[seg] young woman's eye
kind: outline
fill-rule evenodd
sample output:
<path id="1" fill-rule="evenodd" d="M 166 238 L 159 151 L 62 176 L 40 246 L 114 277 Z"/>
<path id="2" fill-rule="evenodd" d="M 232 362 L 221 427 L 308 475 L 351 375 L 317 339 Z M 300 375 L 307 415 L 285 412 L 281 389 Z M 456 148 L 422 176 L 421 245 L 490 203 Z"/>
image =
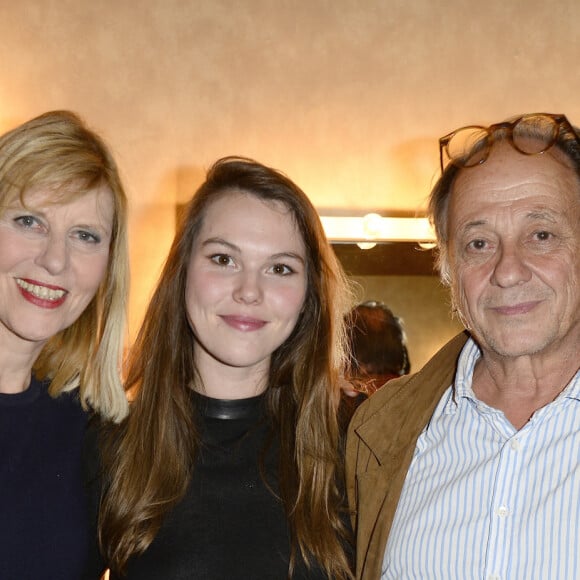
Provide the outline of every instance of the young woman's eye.
<path id="1" fill-rule="evenodd" d="M 294 273 L 294 270 L 288 266 L 284 264 L 276 264 L 272 266 L 271 271 L 275 274 L 284 276 L 287 275 Z"/>
<path id="2" fill-rule="evenodd" d="M 232 264 L 233 264 L 233 260 L 229 255 L 223 254 L 216 254 L 210 257 L 211 260 L 218 265 L 223 266 L 228 266 Z"/>

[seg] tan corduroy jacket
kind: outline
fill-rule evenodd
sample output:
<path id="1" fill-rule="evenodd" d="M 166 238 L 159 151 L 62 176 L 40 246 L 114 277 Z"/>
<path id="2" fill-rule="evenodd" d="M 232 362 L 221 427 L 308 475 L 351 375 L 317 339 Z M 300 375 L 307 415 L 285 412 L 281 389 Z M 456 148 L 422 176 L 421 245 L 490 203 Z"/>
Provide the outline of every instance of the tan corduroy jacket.
<path id="1" fill-rule="evenodd" d="M 453 383 L 458 357 L 467 339 L 467 333 L 462 333 L 445 345 L 418 373 L 392 381 L 372 395 L 356 412 L 349 426 L 346 454 L 347 486 L 350 506 L 353 511 L 353 524 L 356 534 L 356 580 L 380 580 L 385 547 L 407 472 L 412 459 L 418 437 L 430 419 L 436 406 L 444 392 Z"/>

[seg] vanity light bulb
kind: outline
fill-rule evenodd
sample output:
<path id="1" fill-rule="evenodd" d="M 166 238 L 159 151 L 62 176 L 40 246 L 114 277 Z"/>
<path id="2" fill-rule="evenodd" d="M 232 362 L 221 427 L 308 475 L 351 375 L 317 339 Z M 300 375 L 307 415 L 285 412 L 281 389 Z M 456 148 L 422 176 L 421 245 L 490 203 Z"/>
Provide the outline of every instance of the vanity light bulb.
<path id="1" fill-rule="evenodd" d="M 363 230 L 365 234 L 369 239 L 373 239 L 379 237 L 381 233 L 383 224 L 383 218 L 379 214 L 375 213 L 368 213 L 363 218 Z"/>

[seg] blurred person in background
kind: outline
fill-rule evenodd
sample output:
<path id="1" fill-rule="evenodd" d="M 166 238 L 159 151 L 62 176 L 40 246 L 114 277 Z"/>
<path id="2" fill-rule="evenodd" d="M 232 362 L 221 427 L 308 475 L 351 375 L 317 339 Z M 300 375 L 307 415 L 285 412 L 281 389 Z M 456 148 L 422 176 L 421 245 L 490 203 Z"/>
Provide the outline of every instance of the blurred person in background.
<path id="1" fill-rule="evenodd" d="M 370 395 L 380 387 L 390 380 L 409 374 L 411 366 L 408 353 L 406 337 L 401 319 L 393 314 L 391 310 L 382 302 L 374 301 L 367 301 L 358 305 L 352 310 L 347 319 L 351 349 L 351 364 L 347 373 L 351 380 L 356 382 L 358 389 Z"/>
<path id="2" fill-rule="evenodd" d="M 353 414 L 359 405 L 386 383 L 394 378 L 398 378 L 410 372 L 410 364 L 405 334 L 401 320 L 393 314 L 391 310 L 381 302 L 371 300 L 359 304 L 349 312 L 346 319 L 350 350 L 350 358 L 345 377 L 343 389 L 343 400 L 340 410 L 341 427 L 346 431 Z"/>

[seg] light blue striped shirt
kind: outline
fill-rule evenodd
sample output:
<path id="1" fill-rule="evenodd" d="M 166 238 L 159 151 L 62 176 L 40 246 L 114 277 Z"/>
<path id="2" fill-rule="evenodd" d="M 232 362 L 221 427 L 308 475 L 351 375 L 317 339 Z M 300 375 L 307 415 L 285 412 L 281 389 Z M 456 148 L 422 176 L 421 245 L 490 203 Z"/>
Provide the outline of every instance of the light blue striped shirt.
<path id="1" fill-rule="evenodd" d="M 478 400 L 471 387 L 473 371 L 481 352 L 471 339 L 461 352 L 455 384 L 455 399 L 451 386 L 443 395 L 429 424 L 419 437 L 412 462 L 406 478 L 385 552 L 382 580 L 580 580 L 580 371 L 554 401 L 536 412 L 525 426 L 517 431 L 501 412 Z"/>

